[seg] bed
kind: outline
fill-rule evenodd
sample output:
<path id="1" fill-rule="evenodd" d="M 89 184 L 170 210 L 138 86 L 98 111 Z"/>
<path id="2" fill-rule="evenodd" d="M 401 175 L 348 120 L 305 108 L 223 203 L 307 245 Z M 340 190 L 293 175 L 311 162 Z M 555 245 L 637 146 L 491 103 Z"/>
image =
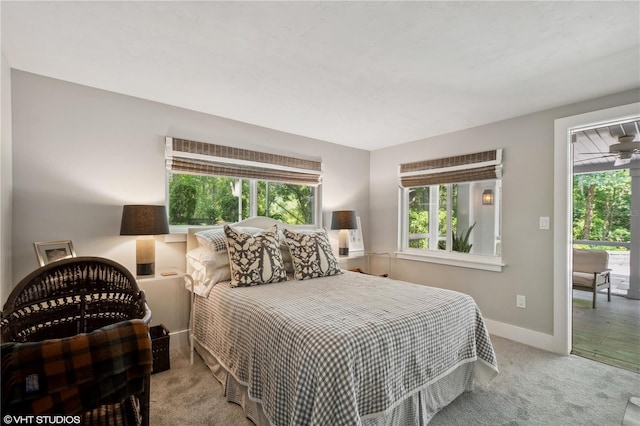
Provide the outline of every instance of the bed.
<path id="1" fill-rule="evenodd" d="M 440 410 L 464 392 L 473 390 L 474 382 L 487 385 L 498 372 L 496 358 L 481 313 L 471 297 L 457 292 L 341 270 L 331 252 L 325 232 L 311 227 L 286 225 L 267 218 L 253 218 L 233 225 L 225 231 L 228 239 L 228 253 L 222 247 L 219 227 L 189 229 L 187 243 L 188 272 L 195 278 L 192 341 L 196 350 L 223 386 L 227 399 L 243 406 L 246 416 L 258 425 L 425 425 Z M 262 260 L 247 254 L 252 244 L 264 247 L 274 234 L 281 253 L 270 254 Z M 239 276 L 233 271 L 238 264 L 259 264 L 259 275 Z M 315 242 L 313 259 L 305 259 L 298 246 L 314 246 L 308 240 Z M 225 254 L 230 261 L 231 281 L 223 264 Z M 282 278 L 281 267 L 286 270 L 286 279 Z M 254 279 L 265 283 L 255 286 Z"/>

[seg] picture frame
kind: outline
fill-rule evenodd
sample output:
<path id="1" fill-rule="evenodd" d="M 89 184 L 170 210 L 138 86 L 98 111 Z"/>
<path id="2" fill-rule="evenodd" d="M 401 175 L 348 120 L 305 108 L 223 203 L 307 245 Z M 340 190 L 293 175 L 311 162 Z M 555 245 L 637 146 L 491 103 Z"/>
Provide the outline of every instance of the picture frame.
<path id="1" fill-rule="evenodd" d="M 37 258 L 40 266 L 44 266 L 50 263 L 67 258 L 77 257 L 71 240 L 61 240 L 59 241 L 33 242 Z"/>
<path id="2" fill-rule="evenodd" d="M 349 230 L 349 252 L 364 252 L 364 244 L 361 224 L 360 217 L 356 217 L 357 227 L 356 229 Z"/>

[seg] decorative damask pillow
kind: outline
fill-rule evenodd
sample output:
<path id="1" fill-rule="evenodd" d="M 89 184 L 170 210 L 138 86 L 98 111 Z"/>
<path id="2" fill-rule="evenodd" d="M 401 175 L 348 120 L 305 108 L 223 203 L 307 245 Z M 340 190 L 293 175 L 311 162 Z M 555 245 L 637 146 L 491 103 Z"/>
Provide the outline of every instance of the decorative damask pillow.
<path id="1" fill-rule="evenodd" d="M 242 232 L 225 224 L 224 229 L 227 240 L 231 274 L 231 287 L 242 287 L 283 281 L 287 280 L 286 272 L 280 248 L 277 226 L 267 229 L 262 234 L 254 235 Z"/>
<path id="2" fill-rule="evenodd" d="M 331 248 L 329 240 L 325 231 L 321 231 L 312 233 L 297 233 L 284 229 L 285 238 L 290 250 L 294 268 L 294 277 L 299 280 L 309 279 L 333 275 L 341 274 L 342 272 L 335 257 Z"/>

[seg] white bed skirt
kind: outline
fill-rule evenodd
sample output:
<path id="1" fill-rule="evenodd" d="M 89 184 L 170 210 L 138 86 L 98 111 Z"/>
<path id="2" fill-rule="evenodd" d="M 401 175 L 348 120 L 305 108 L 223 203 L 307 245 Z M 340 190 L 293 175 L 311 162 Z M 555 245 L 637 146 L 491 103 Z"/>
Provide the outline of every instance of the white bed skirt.
<path id="1" fill-rule="evenodd" d="M 377 415 L 365 416 L 362 420 L 362 426 L 389 426 L 406 424 L 417 425 L 426 425 L 438 411 L 446 406 L 464 392 L 473 390 L 475 363 L 471 362 L 460 365 L 449 374 L 409 397 L 405 398 L 402 403 L 393 408 L 387 413 L 381 413 Z M 240 383 L 220 365 L 215 357 L 196 340 L 194 346 L 214 375 L 222 385 L 227 401 L 235 403 L 242 407 L 246 417 L 258 426 L 273 426 L 264 414 L 260 402 L 250 398 L 246 386 Z"/>

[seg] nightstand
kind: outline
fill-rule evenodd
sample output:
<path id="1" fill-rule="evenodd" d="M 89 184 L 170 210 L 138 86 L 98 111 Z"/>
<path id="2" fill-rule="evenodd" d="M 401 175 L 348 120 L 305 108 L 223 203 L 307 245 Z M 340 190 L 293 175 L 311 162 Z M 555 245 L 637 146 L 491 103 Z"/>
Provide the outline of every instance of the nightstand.
<path id="1" fill-rule="evenodd" d="M 173 346 L 186 346 L 189 339 L 190 330 L 191 296 L 184 283 L 185 279 L 192 284 L 192 279 L 190 275 L 176 268 L 166 268 L 158 271 L 155 275 L 147 276 L 136 276 L 139 288 L 145 292 L 146 300 L 152 312 L 151 325 L 164 324 L 171 333 L 171 338 Z M 170 273 L 164 276 L 163 273 Z"/>
<path id="2" fill-rule="evenodd" d="M 354 253 L 350 253 L 349 256 L 343 256 L 338 258 L 338 263 L 341 268 L 347 270 L 356 270 L 359 272 L 387 277 L 390 275 L 391 265 L 391 257 L 390 253 L 384 252 L 356 252 Z M 386 268 L 384 268 L 384 262 L 382 267 L 374 258 L 374 268 L 371 267 L 371 258 L 374 256 L 386 256 L 387 260 Z"/>
<path id="3" fill-rule="evenodd" d="M 353 270 L 358 269 L 363 272 L 368 273 L 370 267 L 369 260 L 369 254 L 365 252 L 350 252 L 348 256 L 341 256 L 337 258 L 338 262 L 341 269 L 349 270 Z"/>

